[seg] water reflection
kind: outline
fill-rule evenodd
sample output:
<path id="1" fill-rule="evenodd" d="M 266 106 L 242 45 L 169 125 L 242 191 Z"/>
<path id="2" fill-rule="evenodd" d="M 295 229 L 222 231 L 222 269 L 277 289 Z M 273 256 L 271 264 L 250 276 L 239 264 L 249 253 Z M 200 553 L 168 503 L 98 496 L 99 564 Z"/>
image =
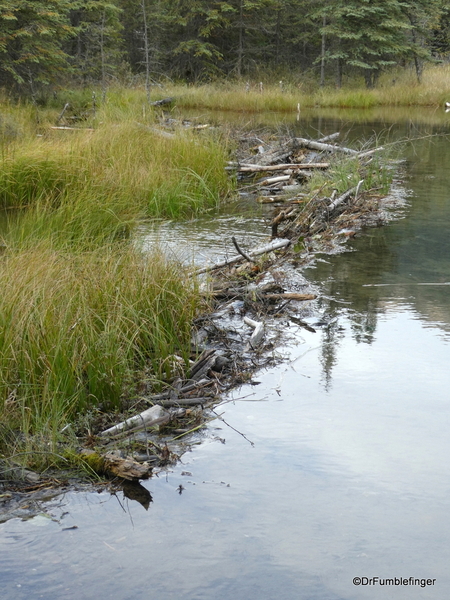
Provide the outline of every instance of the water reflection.
<path id="1" fill-rule="evenodd" d="M 323 289 L 325 300 L 318 302 L 322 312 L 328 316 L 330 324 L 323 328 L 321 346 L 321 362 L 323 369 L 323 378 L 326 389 L 330 389 L 333 369 L 338 360 L 339 347 L 342 343 L 343 331 L 342 320 L 347 320 L 350 333 L 357 343 L 372 344 L 375 339 L 377 326 L 380 316 L 396 312 L 411 311 L 428 326 L 439 329 L 444 339 L 449 339 L 450 325 L 450 304 L 449 300 L 450 264 L 450 171 L 444 167 L 448 159 L 448 136 L 441 136 L 421 140 L 410 147 L 408 156 L 409 172 L 407 183 L 415 192 L 409 199 L 407 217 L 386 227 L 367 231 L 363 237 L 351 243 L 352 252 L 345 257 L 330 257 L 317 262 L 313 269 L 307 270 L 308 277 Z"/>

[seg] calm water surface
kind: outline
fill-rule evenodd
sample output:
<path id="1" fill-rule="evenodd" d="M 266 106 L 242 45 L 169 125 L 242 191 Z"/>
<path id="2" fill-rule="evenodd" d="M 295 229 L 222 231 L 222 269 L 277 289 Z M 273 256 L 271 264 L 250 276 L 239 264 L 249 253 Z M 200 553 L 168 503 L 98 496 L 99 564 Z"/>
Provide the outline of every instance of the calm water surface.
<path id="1" fill-rule="evenodd" d="M 219 420 L 212 422 L 203 442 L 192 449 L 173 470 L 145 483 L 154 498 L 148 510 L 120 495 L 69 493 L 46 506 L 47 513 L 26 521 L 14 519 L 0 526 L 2 597 L 12 600 L 32 599 L 197 600 L 344 600 L 378 598 L 447 600 L 450 587 L 450 435 L 450 375 L 450 256 L 450 138 L 421 139 L 406 150 L 407 187 L 413 191 L 404 218 L 354 241 L 355 252 L 324 258 L 305 274 L 322 292 L 316 316 L 306 319 L 317 330 L 314 334 L 291 324 L 283 364 L 256 375 L 257 386 L 246 386 L 234 392 L 235 401 L 221 407 L 225 420 L 254 444 Z M 429 587 L 353 585 L 353 577 L 436 579 Z M 427 135 L 433 127 L 402 122 L 396 127 L 400 136 L 413 127 Z M 374 122 L 354 126 L 355 135 L 382 127 Z M 335 120 L 319 124 L 324 133 L 339 129 Z"/>

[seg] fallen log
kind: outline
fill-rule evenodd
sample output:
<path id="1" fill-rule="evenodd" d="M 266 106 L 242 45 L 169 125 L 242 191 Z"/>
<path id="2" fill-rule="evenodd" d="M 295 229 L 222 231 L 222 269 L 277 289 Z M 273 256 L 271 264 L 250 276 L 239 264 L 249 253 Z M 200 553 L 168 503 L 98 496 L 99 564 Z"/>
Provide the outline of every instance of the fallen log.
<path id="1" fill-rule="evenodd" d="M 371 150 L 358 153 L 356 157 L 359 158 L 365 158 L 371 156 L 376 153 L 376 152 L 385 150 L 386 149 L 382 146 L 381 146 Z"/>
<path id="2" fill-rule="evenodd" d="M 50 128 L 53 130 L 61 130 L 80 131 L 96 131 L 92 128 L 75 127 L 65 126 L 51 126 Z"/>
<path id="3" fill-rule="evenodd" d="M 242 173 L 247 172 L 274 171 L 292 169 L 292 170 L 313 169 L 325 169 L 329 168 L 330 164 L 326 162 L 324 163 L 297 163 L 289 164 L 289 163 L 273 165 L 253 165 L 245 164 L 236 166 L 237 171 Z"/>
<path id="4" fill-rule="evenodd" d="M 254 250 L 248 253 L 252 258 L 264 254 L 280 249 L 287 247 L 291 242 L 290 240 L 286 239 L 279 239 L 266 246 Z M 244 257 L 240 255 L 231 258 L 214 264 L 207 267 L 203 267 L 193 272 L 192 275 L 197 275 L 209 272 L 227 266 L 231 265 L 244 260 Z"/>
<path id="5" fill-rule="evenodd" d="M 90 467 L 95 473 L 112 477 L 118 477 L 130 481 L 136 481 L 140 479 L 148 479 L 152 473 L 152 467 L 145 463 L 139 463 L 129 458 L 122 458 L 113 452 L 102 455 L 92 450 L 85 449 L 80 452 L 79 459 Z"/>
<path id="6" fill-rule="evenodd" d="M 359 190 L 360 187 L 364 180 L 362 180 L 357 184 L 359 185 L 348 190 L 343 194 L 329 204 L 327 207 L 328 212 L 333 212 L 338 206 L 344 202 L 355 193 Z"/>
<path id="7" fill-rule="evenodd" d="M 332 152 L 337 151 L 352 155 L 357 155 L 358 151 L 352 149 L 337 145 L 333 145 L 306 139 L 304 138 L 295 138 L 295 142 L 298 146 L 320 151 L 327 151 Z"/>
<path id="8" fill-rule="evenodd" d="M 136 430 L 138 428 L 150 427 L 166 423 L 170 420 L 171 415 L 159 405 L 155 405 L 139 414 L 103 431 L 99 434 L 100 436 L 115 435 L 130 429 Z"/>
<path id="9" fill-rule="evenodd" d="M 269 185 L 283 182 L 288 181 L 291 179 L 291 175 L 281 175 L 283 176 L 269 177 L 265 178 L 258 182 L 261 185 Z"/>
<path id="10" fill-rule="evenodd" d="M 325 136 L 315 141 L 320 142 L 327 142 L 332 141 L 336 139 L 340 136 L 340 132 L 335 132 L 335 133 Z"/>

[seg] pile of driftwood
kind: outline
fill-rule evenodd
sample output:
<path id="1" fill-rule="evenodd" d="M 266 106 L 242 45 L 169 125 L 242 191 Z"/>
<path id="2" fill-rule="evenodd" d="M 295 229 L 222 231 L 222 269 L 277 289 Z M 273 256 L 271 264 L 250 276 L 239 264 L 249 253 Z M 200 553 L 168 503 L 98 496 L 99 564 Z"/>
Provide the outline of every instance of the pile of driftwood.
<path id="1" fill-rule="evenodd" d="M 317 140 L 293 137 L 265 143 L 259 138 L 244 139 L 247 143 L 247 151 L 240 152 L 239 161 L 230 162 L 227 169 L 236 172 L 244 189 L 252 188 L 256 191 L 258 202 L 279 205 L 273 212 L 271 222 L 271 238 L 287 238 L 294 242 L 301 239 L 307 252 L 327 249 L 326 244 L 331 240 L 336 241 L 339 235 L 343 236 L 339 241 L 352 236 L 364 225 L 375 224 L 387 216 L 380 210 L 379 201 L 380 197 L 379 190 L 364 190 L 365 174 L 370 168 L 375 153 L 383 151 L 383 146 L 359 151 L 336 143 L 339 133 L 335 133 Z M 327 171 L 335 164 L 336 155 L 355 162 L 354 171 L 361 175 L 358 183 L 339 193 L 334 189 L 327 195 L 322 188 L 311 192 L 307 187 L 308 181 L 316 170 Z"/>
<path id="2" fill-rule="evenodd" d="M 197 320 L 192 342 L 193 360 L 187 368 L 180 357 L 173 357 L 174 362 L 183 363 L 179 375 L 174 376 L 163 391 L 156 393 L 149 387 L 141 396 L 140 406 L 145 409 L 98 433 L 96 440 L 101 449 L 101 465 L 104 471 L 124 479 L 135 480 L 150 476 L 152 468 L 165 464 L 177 458 L 174 443 L 181 438 L 202 428 L 218 403 L 223 391 L 247 379 L 248 375 L 264 364 L 264 349 L 273 348 L 273 331 L 278 328 L 273 316 L 289 315 L 289 308 L 295 305 L 291 318 L 298 325 L 308 327 L 298 316 L 300 308 L 317 297 L 310 289 L 291 289 L 289 280 L 280 276 L 278 267 L 293 256 L 307 258 L 313 250 L 322 250 L 332 237 L 349 237 L 356 231 L 358 215 L 371 211 L 370 192 L 361 193 L 363 181 L 340 194 L 333 193 L 328 197 L 317 191 L 307 196 L 302 186 L 315 169 L 329 170 L 331 162 L 326 157 L 338 152 L 358 161 L 363 171 L 378 148 L 361 152 L 333 143 L 338 133 L 316 141 L 296 137 L 269 143 L 258 142 L 257 152 L 240 153 L 239 161 L 230 164 L 229 169 L 237 172 L 242 185 L 251 190 L 257 189 L 260 198 L 283 202 L 272 215 L 267 235 L 273 239 L 262 247 L 251 250 L 245 249 L 235 237 L 230 237 L 230 246 L 236 251 L 233 256 L 195 271 L 191 275 L 204 277 L 204 293 L 210 303 L 212 311 Z M 89 452 L 84 459 L 94 466 L 98 457 Z"/>

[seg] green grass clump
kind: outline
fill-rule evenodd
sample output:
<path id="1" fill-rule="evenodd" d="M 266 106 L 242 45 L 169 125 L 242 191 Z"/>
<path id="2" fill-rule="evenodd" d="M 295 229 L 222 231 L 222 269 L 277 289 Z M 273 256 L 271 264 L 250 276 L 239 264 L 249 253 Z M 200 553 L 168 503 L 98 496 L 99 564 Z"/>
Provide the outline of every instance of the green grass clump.
<path id="1" fill-rule="evenodd" d="M 30 207 L 37 204 L 55 209 L 69 205 L 85 204 L 90 210 L 96 205 L 119 216 L 125 211 L 127 221 L 131 211 L 138 217 L 176 217 L 195 214 L 202 210 L 217 206 L 230 190 L 230 183 L 224 170 L 224 166 L 228 157 L 226 145 L 210 136 L 200 139 L 191 132 L 177 132 L 172 139 L 163 138 L 149 128 L 126 122 L 112 126 L 105 126 L 94 132 L 53 132 L 43 139 L 39 138 L 18 147 L 12 156 L 7 156 L 0 164 L 0 206 L 7 208 Z"/>
<path id="2" fill-rule="evenodd" d="M 330 159 L 331 164 L 329 169 L 325 171 L 315 171 L 307 184 L 313 195 L 319 189 L 322 196 L 331 196 L 334 191 L 337 197 L 356 186 L 362 181 L 358 188 L 360 192 L 369 191 L 387 195 L 392 181 L 392 172 L 389 168 L 389 155 L 393 154 L 392 149 L 386 148 L 380 153 L 375 152 L 372 156 L 370 161 L 353 156 L 345 155 L 336 155 Z M 375 142 L 369 146 L 374 148 L 380 145 Z"/>
<path id="3" fill-rule="evenodd" d="M 105 247 L 82 253 L 57 251 L 48 244 L 42 243 L 31 249 L 6 251 L 0 263 L 0 283 L 2 290 L 0 301 L 0 418 L 25 434 L 47 431 L 56 433 L 78 413 L 99 406 L 104 410 L 119 408 L 122 397 L 141 369 L 147 368 L 156 382 L 171 376 L 167 357 L 176 353 L 188 360 L 191 322 L 199 305 L 194 284 L 186 280 L 179 266 L 169 262 L 160 254 L 154 254 L 149 258 L 131 247 Z"/>

